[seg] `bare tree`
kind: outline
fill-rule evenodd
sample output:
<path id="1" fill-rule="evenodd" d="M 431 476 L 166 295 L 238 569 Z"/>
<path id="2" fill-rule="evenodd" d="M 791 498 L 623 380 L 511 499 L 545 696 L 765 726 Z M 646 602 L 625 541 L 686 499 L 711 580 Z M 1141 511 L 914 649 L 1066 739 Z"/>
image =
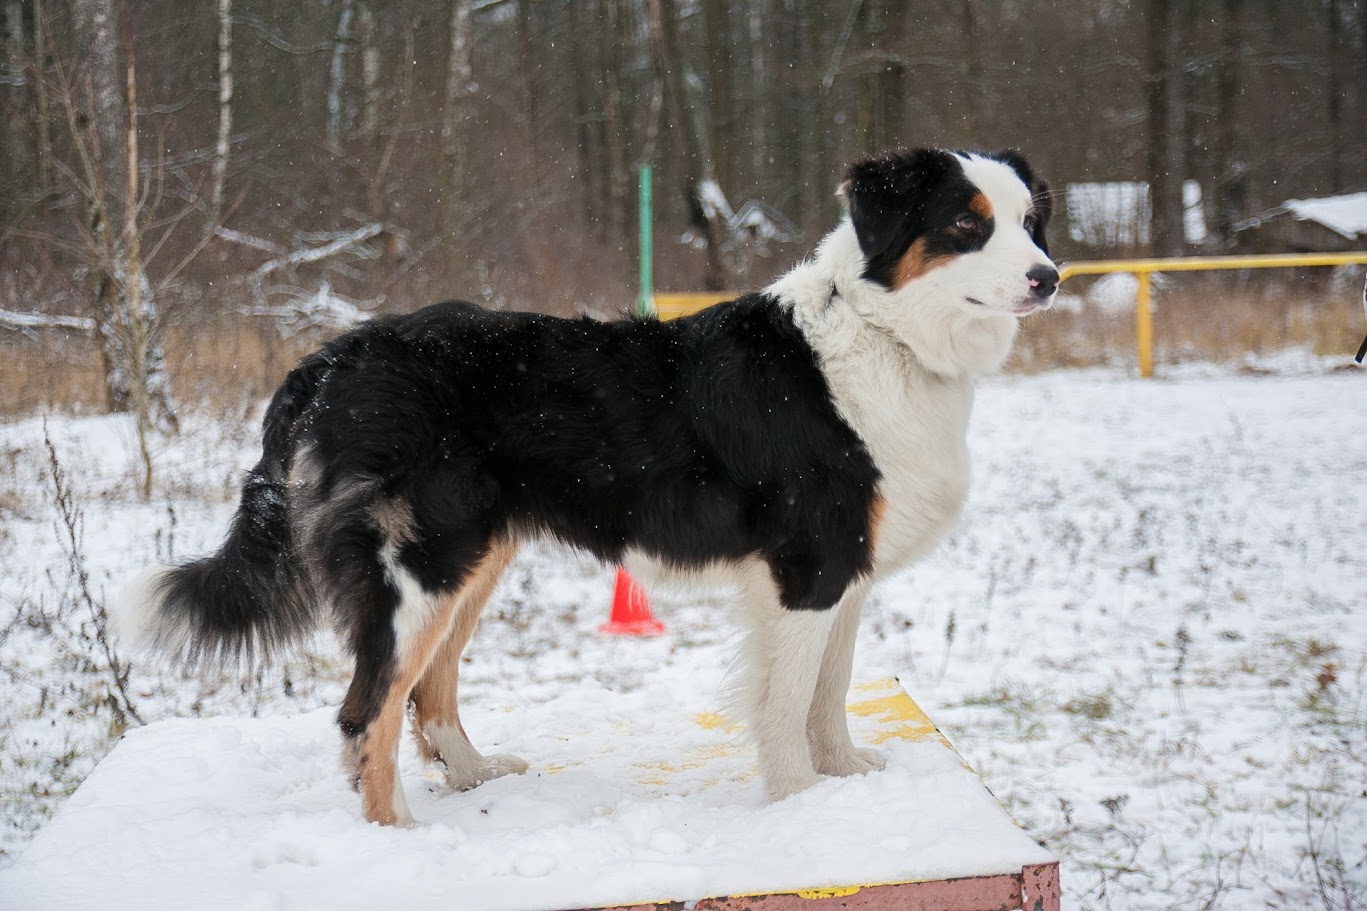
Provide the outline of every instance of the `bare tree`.
<path id="1" fill-rule="evenodd" d="M 1148 60 L 1146 83 L 1148 134 L 1147 163 L 1151 217 L 1150 245 L 1157 255 L 1175 255 L 1181 252 L 1183 241 L 1183 214 L 1182 185 L 1184 177 L 1185 126 L 1181 50 L 1182 37 L 1178 25 L 1178 4 L 1185 0 L 1148 0 L 1145 11 Z"/>
<path id="2" fill-rule="evenodd" d="M 112 411 L 133 411 L 142 437 L 153 426 L 174 430 L 177 421 L 159 335 L 157 308 L 144 269 L 139 217 L 143 203 L 140 190 L 136 111 L 136 82 L 131 56 L 125 62 L 117 6 L 114 0 L 72 0 L 73 24 L 89 56 L 83 105 L 74 87 L 67 85 L 62 93 L 71 141 L 80 161 L 72 175 L 88 211 L 86 234 L 94 284 L 92 313 L 100 337 L 108 407 Z M 150 461 L 146 482 L 150 487 Z"/>
<path id="3" fill-rule="evenodd" d="M 765 29 L 766 0 L 751 0 L 747 24 L 750 58 L 750 84 L 749 95 L 752 101 L 752 114 L 749 125 L 750 133 L 751 160 L 750 165 L 753 175 L 764 174 L 768 142 L 767 129 L 769 112 L 766 104 L 767 86 L 765 59 L 766 44 Z"/>
<path id="4" fill-rule="evenodd" d="M 27 86 L 27 73 L 21 62 L 29 58 L 28 36 L 24 24 L 21 3 L 17 0 L 6 0 L 0 11 L 0 24 L 3 28 L 0 44 L 5 53 L 0 60 L 0 112 L 5 122 L 0 141 L 10 150 L 0 168 L 0 218 L 7 217 L 6 204 L 19 195 L 19 189 L 30 166 L 26 159 L 31 149 L 28 139 L 25 118 L 19 113 L 23 110 Z"/>
<path id="5" fill-rule="evenodd" d="M 730 162 L 730 137 L 734 134 L 730 111 L 733 95 L 731 72 L 732 45 L 728 21 L 728 10 L 731 5 L 723 0 L 701 0 L 700 6 L 704 29 L 703 44 L 707 82 L 707 95 L 699 109 L 706 115 L 708 153 L 717 176 L 729 180 L 734 177 Z"/>
<path id="6" fill-rule="evenodd" d="M 1245 216 L 1246 197 L 1243 191 L 1245 179 L 1245 165 L 1238 159 L 1238 137 L 1241 120 L 1239 106 L 1242 72 L 1243 40 L 1240 24 L 1243 0 L 1222 0 L 1220 12 L 1220 45 L 1215 74 L 1217 103 L 1212 154 L 1214 177 L 1212 191 L 1216 231 L 1227 244 L 1232 238 L 1234 224 Z"/>
<path id="7" fill-rule="evenodd" d="M 671 0 L 647 0 L 647 6 L 653 63 L 663 92 L 673 134 L 679 136 L 684 168 L 684 194 L 688 207 L 688 220 L 701 242 L 707 257 L 703 281 L 706 290 L 723 290 L 731 285 L 731 275 L 722 250 L 724 226 L 723 212 L 717 205 L 720 190 L 713 162 L 709 154 L 705 115 L 697 107 L 705 102 L 697 94 L 687 95 L 678 51 L 677 22 Z"/>
<path id="8" fill-rule="evenodd" d="M 52 150 L 52 125 L 47 89 L 46 68 L 47 64 L 49 24 L 43 0 L 33 0 L 33 79 L 36 119 L 38 162 L 38 188 L 44 199 L 51 194 L 53 187 L 51 160 Z"/>
<path id="9" fill-rule="evenodd" d="M 452 0 L 450 9 L 448 53 L 443 118 L 441 125 L 442 147 L 445 166 L 443 170 L 446 185 L 443 226 L 449 236 L 454 236 L 464 222 L 462 207 L 465 197 L 468 150 L 467 136 L 473 102 L 473 85 L 471 0 Z"/>

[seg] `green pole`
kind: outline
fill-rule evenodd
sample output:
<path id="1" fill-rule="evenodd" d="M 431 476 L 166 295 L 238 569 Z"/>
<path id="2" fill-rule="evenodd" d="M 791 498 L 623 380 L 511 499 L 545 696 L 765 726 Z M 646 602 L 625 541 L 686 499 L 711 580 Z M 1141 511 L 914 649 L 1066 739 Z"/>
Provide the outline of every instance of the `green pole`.
<path id="1" fill-rule="evenodd" d="M 653 303 L 653 261 L 652 168 L 648 165 L 642 165 L 639 174 L 639 249 L 640 291 L 637 303 L 637 314 L 642 317 L 653 317 L 655 313 Z"/>

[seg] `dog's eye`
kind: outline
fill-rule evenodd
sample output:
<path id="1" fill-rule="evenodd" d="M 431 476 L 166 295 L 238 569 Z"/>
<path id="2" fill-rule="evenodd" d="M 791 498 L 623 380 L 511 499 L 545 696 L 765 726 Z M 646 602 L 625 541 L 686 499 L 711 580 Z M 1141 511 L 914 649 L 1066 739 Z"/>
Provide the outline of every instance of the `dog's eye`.
<path id="1" fill-rule="evenodd" d="M 980 225 L 979 219 L 975 215 L 965 214 L 959 217 L 955 224 L 958 229 L 966 231 L 974 231 L 978 229 Z"/>
<path id="2" fill-rule="evenodd" d="M 1023 227 L 1027 232 L 1032 233 L 1037 229 L 1040 223 L 1038 216 L 1033 213 L 1030 213 L 1025 216 Z"/>

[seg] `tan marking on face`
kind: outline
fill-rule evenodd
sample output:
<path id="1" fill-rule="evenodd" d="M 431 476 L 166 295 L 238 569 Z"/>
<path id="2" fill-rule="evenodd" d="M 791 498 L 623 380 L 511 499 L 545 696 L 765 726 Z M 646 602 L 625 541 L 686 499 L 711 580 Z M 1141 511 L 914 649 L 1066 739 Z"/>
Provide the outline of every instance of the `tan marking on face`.
<path id="1" fill-rule="evenodd" d="M 898 262 L 894 270 L 893 283 L 894 291 L 923 276 L 936 267 L 946 264 L 955 257 L 948 255 L 926 255 L 926 238 L 917 238 Z"/>
<path id="2" fill-rule="evenodd" d="M 360 754 L 360 788 L 366 819 L 384 825 L 393 825 L 399 821 L 394 810 L 395 800 L 397 745 L 404 715 L 411 696 L 445 643 L 454 642 L 458 634 L 467 640 L 473 631 L 479 611 L 469 609 L 476 604 L 481 607 L 517 549 L 510 541 L 491 542 L 489 550 L 456 591 L 440 599 L 438 608 L 407 651 L 406 659 L 397 669 L 380 711 L 361 737 Z M 455 712 L 455 679 L 439 670 L 433 681 L 433 697 L 450 700 L 440 708 Z M 436 689 L 444 690 L 447 680 L 451 683 L 449 696 L 443 692 L 437 697 Z M 458 662 L 460 649 L 466 644 L 463 639 L 455 650 L 454 662 Z"/>
<path id="3" fill-rule="evenodd" d="M 968 209 L 985 221 L 994 217 L 994 211 L 990 201 L 985 194 L 980 192 L 975 194 L 969 202 Z"/>

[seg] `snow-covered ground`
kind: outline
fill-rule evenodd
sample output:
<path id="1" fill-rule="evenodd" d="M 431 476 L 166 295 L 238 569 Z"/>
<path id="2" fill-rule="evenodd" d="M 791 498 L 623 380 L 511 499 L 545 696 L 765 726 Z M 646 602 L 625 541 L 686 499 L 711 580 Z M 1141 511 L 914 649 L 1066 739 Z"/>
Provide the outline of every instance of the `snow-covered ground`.
<path id="1" fill-rule="evenodd" d="M 1140 381 L 1111 370 L 1004 377 L 982 384 L 973 421 L 974 485 L 963 527 L 926 562 L 875 590 L 861 635 L 856 672 L 863 680 L 897 675 L 1028 831 L 1062 859 L 1066 906 L 1077 908 L 1360 908 L 1367 902 L 1367 620 L 1367 410 L 1362 371 L 1289 358 L 1268 375 L 1213 367 L 1170 369 L 1162 380 Z M 197 419 L 158 453 L 159 489 L 153 504 L 136 504 L 132 429 L 113 418 L 48 419 L 47 430 L 80 517 L 70 532 L 60 520 L 40 419 L 0 426 L 0 796 L 0 864 L 23 864 L 23 845 L 98 762 L 130 706 L 142 720 L 201 715 L 279 716 L 337 704 L 347 668 L 327 640 L 259 678 L 203 681 L 139 664 L 119 692 L 82 591 L 97 605 L 141 564 L 208 550 L 223 531 L 238 470 L 254 461 L 254 426 L 234 420 Z M 654 602 L 670 634 L 652 641 L 600 639 L 593 632 L 606 615 L 611 574 L 570 554 L 543 547 L 521 556 L 496 594 L 463 668 L 462 691 L 475 741 L 519 736 L 516 726 L 478 726 L 511 699 L 534 713 L 568 691 L 599 686 L 651 703 L 643 694 L 678 693 L 681 706 L 712 701 L 738 632 L 717 598 Z M 357 806 L 345 801 L 329 819 L 332 828 L 364 827 Z M 440 822 L 452 844 L 478 825 L 457 815 Z M 511 799 L 533 779 L 508 779 L 486 794 Z M 633 749 L 674 755 L 646 733 Z M 433 888 L 408 869 L 395 888 Z M 414 838 L 371 828 L 357 838 Z M 610 744 L 615 726 L 605 718 L 596 736 Z"/>

